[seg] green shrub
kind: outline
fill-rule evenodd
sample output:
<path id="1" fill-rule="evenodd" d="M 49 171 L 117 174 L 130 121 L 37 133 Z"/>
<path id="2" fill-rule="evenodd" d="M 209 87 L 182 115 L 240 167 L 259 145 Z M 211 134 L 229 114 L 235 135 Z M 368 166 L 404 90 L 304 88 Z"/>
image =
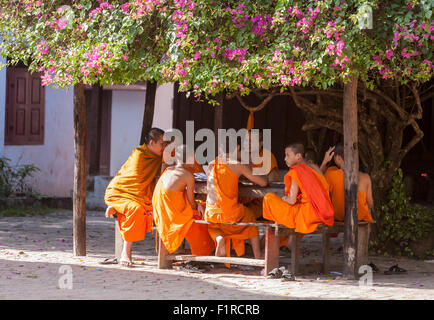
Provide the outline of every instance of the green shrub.
<path id="1" fill-rule="evenodd" d="M 37 167 L 32 164 L 26 165 L 18 165 L 14 167 L 10 165 L 10 159 L 4 157 L 0 157 L 0 198 L 7 198 L 13 196 L 22 195 L 26 195 L 26 196 L 34 194 L 34 191 L 32 187 L 26 180 L 27 178 L 32 176 L 34 172 L 39 171 Z"/>
<path id="2" fill-rule="evenodd" d="M 410 197 L 406 196 L 403 180 L 402 170 L 400 168 L 397 174 L 393 177 L 391 190 L 388 197 L 388 202 L 376 211 L 377 219 L 377 234 L 375 240 L 371 241 L 372 248 L 379 253 L 415 257 L 420 257 L 420 254 L 416 255 L 411 248 L 422 244 L 424 240 L 434 235 L 434 209 L 410 203 Z M 434 252 L 433 248 L 431 247 L 426 249 L 423 256 L 430 255 Z"/>

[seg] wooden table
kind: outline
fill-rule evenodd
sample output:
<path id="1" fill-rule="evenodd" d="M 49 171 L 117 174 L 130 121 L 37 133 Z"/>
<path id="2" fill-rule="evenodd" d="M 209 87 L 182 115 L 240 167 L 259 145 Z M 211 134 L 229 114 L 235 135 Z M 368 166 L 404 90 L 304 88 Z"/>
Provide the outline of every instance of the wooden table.
<path id="1" fill-rule="evenodd" d="M 240 181 L 238 187 L 239 197 L 247 197 L 262 198 L 268 193 L 274 193 L 281 197 L 285 196 L 284 195 L 284 182 L 271 182 L 267 187 L 262 187 L 251 182 L 244 181 Z M 206 180 L 202 179 L 195 179 L 195 193 L 201 195 L 207 195 L 207 184 Z"/>

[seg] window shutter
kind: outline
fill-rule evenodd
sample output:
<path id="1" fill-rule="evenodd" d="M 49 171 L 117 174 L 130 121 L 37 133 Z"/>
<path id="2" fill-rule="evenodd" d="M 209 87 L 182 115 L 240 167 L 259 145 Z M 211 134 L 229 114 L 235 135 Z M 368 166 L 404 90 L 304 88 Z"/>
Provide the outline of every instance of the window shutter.
<path id="1" fill-rule="evenodd" d="M 7 68 L 6 113 L 6 129 L 7 133 L 5 141 L 5 144 L 16 145 L 32 145 L 43 144 L 44 140 L 44 119 L 45 89 L 41 85 L 40 74 L 35 74 L 31 75 L 26 69 L 22 68 Z"/>

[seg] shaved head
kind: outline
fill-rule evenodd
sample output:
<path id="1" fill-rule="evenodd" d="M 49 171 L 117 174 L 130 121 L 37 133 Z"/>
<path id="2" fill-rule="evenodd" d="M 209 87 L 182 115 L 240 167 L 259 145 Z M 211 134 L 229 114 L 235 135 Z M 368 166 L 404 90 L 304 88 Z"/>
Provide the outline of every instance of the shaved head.
<path id="1" fill-rule="evenodd" d="M 292 150 L 292 151 L 295 155 L 299 154 L 303 157 L 305 152 L 304 149 L 304 145 L 302 143 L 298 142 L 294 143 L 292 143 L 288 145 L 287 145 L 285 149 L 288 148 Z"/>

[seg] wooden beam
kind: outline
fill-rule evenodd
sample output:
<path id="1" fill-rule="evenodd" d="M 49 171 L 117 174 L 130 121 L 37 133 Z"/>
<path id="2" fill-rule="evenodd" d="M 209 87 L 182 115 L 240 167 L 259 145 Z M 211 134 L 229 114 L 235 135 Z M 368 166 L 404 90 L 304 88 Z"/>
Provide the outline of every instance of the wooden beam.
<path id="1" fill-rule="evenodd" d="M 350 81 L 344 84 L 343 111 L 344 152 L 344 178 L 345 200 L 344 244 L 343 249 L 344 261 L 343 276 L 347 279 L 358 279 L 357 265 L 358 215 L 358 172 L 359 168 L 358 153 L 358 138 L 357 101 L 357 86 L 358 78 L 352 75 Z"/>
<path id="2" fill-rule="evenodd" d="M 74 117 L 74 149 L 75 153 L 74 162 L 73 204 L 73 254 L 76 256 L 86 256 L 86 205 L 85 201 L 86 197 L 86 108 L 84 86 L 82 83 L 74 85 L 74 94 L 73 101 L 74 109 L 73 113 Z"/>
<path id="3" fill-rule="evenodd" d="M 232 257 L 205 256 L 187 255 L 170 255 L 166 256 L 167 261 L 168 260 L 191 261 L 195 261 L 215 263 L 227 263 L 232 264 L 245 265 L 261 267 L 265 267 L 265 260 L 263 259 L 244 258 Z"/>
<path id="4" fill-rule="evenodd" d="M 265 267 L 264 276 L 268 275 L 273 269 L 279 267 L 279 241 L 280 239 L 278 235 L 276 237 L 275 233 L 274 228 L 270 227 L 266 227 L 265 234 Z"/>

